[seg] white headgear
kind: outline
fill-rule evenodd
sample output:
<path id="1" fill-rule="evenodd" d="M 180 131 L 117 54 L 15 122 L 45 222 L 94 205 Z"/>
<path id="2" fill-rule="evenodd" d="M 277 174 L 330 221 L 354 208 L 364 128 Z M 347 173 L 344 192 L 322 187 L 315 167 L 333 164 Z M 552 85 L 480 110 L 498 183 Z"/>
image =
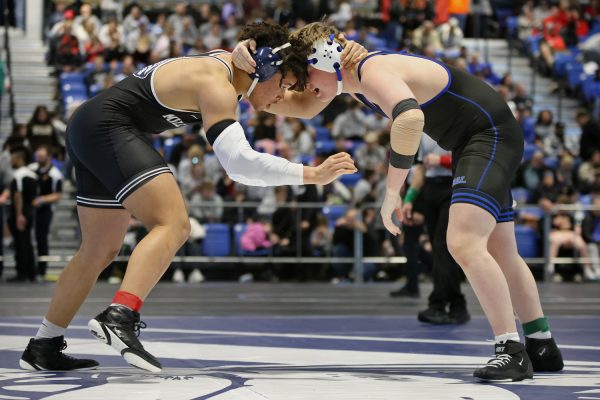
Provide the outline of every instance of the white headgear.
<path id="1" fill-rule="evenodd" d="M 342 81 L 340 56 L 343 50 L 340 44 L 334 41 L 334 34 L 331 34 L 328 39 L 324 39 L 314 42 L 312 48 L 312 53 L 308 58 L 308 63 L 317 69 L 325 72 L 336 73 L 337 79 L 337 95 L 341 94 L 343 86 Z"/>

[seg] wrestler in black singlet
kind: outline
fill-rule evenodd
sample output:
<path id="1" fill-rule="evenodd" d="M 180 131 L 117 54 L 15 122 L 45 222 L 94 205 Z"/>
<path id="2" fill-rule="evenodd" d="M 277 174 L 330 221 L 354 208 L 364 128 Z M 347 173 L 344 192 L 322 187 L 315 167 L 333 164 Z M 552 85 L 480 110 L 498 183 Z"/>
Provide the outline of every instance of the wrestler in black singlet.
<path id="1" fill-rule="evenodd" d="M 154 92 L 152 76 L 159 67 L 176 59 L 165 60 L 141 69 L 112 87 L 105 90 L 79 107 L 70 120 L 67 130 L 67 147 L 68 153 L 74 164 L 77 182 L 77 205 L 100 208 L 121 208 L 125 198 L 154 176 L 171 171 L 162 157 L 152 146 L 152 135 L 181 126 L 201 122 L 201 113 L 173 109 L 161 104 Z M 233 72 L 227 63 L 215 56 L 226 53 L 220 49 L 193 57 L 211 57 L 222 62 L 229 72 L 231 82 L 233 78 Z"/>
<path id="2" fill-rule="evenodd" d="M 376 52 L 370 54 L 359 64 L 358 71 L 359 81 L 361 77 L 361 69 L 365 61 L 374 56 L 391 54 L 407 57 L 417 57 L 424 58 L 443 66 L 448 73 L 449 81 L 446 87 L 432 99 L 420 105 L 425 117 L 424 131 L 443 148 L 453 152 L 453 186 L 452 203 L 467 203 L 479 206 L 492 214 L 498 222 L 514 221 L 510 184 L 522 158 L 524 142 L 521 129 L 505 101 L 495 90 L 482 80 L 461 70 L 432 59 L 405 53 Z M 371 102 L 362 93 L 353 95 L 373 110 L 387 117 L 379 106 Z"/>

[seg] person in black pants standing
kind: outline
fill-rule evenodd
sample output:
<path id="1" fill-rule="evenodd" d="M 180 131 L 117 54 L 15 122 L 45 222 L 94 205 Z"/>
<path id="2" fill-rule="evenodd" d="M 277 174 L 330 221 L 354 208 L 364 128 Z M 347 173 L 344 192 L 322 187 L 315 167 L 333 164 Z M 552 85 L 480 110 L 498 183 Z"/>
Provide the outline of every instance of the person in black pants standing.
<path id="1" fill-rule="evenodd" d="M 10 190 L 9 190 L 13 175 L 10 152 L 6 149 L 0 153 L 0 230 L 4 226 L 5 216 L 5 206 L 8 202 L 10 195 Z M 3 235 L 0 235 L 0 280 L 2 279 L 4 264 L 4 250 Z"/>
<path id="2" fill-rule="evenodd" d="M 60 200 L 62 193 L 62 185 L 63 177 L 60 171 L 52 164 L 51 155 L 48 147 L 42 144 L 35 152 L 35 162 L 28 167 L 37 174 L 38 194 L 33 203 L 35 207 L 35 234 L 37 246 L 38 261 L 37 268 L 37 273 L 42 281 L 46 273 L 47 262 L 39 259 L 49 254 L 48 238 L 50 226 L 53 215 L 52 205 Z"/>
<path id="3" fill-rule="evenodd" d="M 11 162 L 14 172 L 10 188 L 11 200 L 11 205 L 8 217 L 8 225 L 13 237 L 14 244 L 17 275 L 13 278 L 8 280 L 8 282 L 16 282 L 35 281 L 35 265 L 31 234 L 34 216 L 34 211 L 33 202 L 37 194 L 37 175 L 27 167 L 28 151 L 24 148 L 15 148 L 11 150 Z"/>
<path id="4" fill-rule="evenodd" d="M 423 135 L 420 146 L 417 166 L 407 197 L 414 196 L 420 192 L 420 200 L 425 216 L 425 222 L 433 248 L 433 263 L 432 268 L 433 290 L 429 297 L 429 303 L 427 309 L 418 313 L 418 321 L 434 324 L 463 324 L 470 320 L 470 316 L 467 310 L 465 298 L 461 291 L 462 272 L 448 251 L 446 240 L 450 204 L 452 192 L 452 157 L 450 152 L 442 149 L 428 135 Z M 412 220 L 413 203 L 405 199 L 404 209 L 408 217 Z"/>

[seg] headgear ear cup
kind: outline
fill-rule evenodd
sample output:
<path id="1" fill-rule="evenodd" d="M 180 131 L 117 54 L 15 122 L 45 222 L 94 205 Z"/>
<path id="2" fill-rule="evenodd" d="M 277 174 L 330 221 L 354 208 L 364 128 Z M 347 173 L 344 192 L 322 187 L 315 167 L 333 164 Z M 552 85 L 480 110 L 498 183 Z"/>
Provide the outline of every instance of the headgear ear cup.
<path id="1" fill-rule="evenodd" d="M 249 98 L 258 83 L 266 81 L 275 75 L 278 71 L 280 66 L 283 62 L 281 56 L 277 53 L 281 50 L 291 46 L 292 45 L 288 42 L 279 47 L 273 48 L 267 46 L 259 47 L 254 55 L 252 55 L 256 63 L 255 72 L 248 75 L 253 79 L 253 81 L 245 96 Z"/>
<path id="2" fill-rule="evenodd" d="M 334 34 L 331 34 L 328 39 L 323 39 L 313 43 L 312 53 L 308 58 L 308 63 L 314 67 L 314 68 L 325 72 L 336 73 L 337 81 L 337 95 L 341 94 L 343 88 L 341 70 L 341 54 L 343 50 L 340 44 L 336 43 L 334 39 Z"/>

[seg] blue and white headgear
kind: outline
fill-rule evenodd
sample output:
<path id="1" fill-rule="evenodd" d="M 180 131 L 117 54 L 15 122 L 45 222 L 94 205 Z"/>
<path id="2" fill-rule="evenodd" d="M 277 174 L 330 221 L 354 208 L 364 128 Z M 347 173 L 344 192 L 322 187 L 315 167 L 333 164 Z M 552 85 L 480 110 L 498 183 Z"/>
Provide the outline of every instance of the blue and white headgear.
<path id="1" fill-rule="evenodd" d="M 268 80 L 278 72 L 279 66 L 283 63 L 281 56 L 277 53 L 281 50 L 291 46 L 292 45 L 288 42 L 279 47 L 273 48 L 267 46 L 259 47 L 256 52 L 252 56 L 256 63 L 255 72 L 248 75 L 254 79 L 248 90 L 245 96 L 249 97 L 259 82 L 263 82 Z"/>
<path id="2" fill-rule="evenodd" d="M 336 73 L 337 79 L 337 95 L 341 94 L 343 87 L 342 81 L 340 56 L 343 50 L 340 44 L 335 42 L 334 38 L 334 34 L 331 34 L 328 39 L 324 39 L 314 42 L 312 48 L 312 53 L 308 58 L 308 63 L 317 69 L 325 72 Z"/>

